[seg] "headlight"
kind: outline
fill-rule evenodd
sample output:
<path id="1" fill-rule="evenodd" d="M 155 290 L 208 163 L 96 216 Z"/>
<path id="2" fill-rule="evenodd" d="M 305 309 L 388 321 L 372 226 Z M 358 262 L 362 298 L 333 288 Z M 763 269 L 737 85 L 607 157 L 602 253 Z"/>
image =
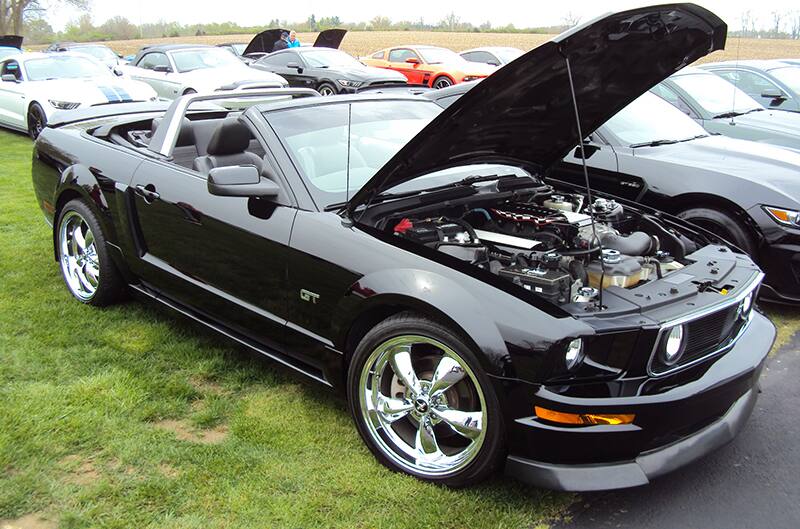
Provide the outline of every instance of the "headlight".
<path id="1" fill-rule="evenodd" d="M 584 348 L 582 339 L 578 338 L 571 341 L 568 345 L 565 354 L 565 366 L 568 371 L 573 371 L 582 363 L 584 356 Z"/>
<path id="2" fill-rule="evenodd" d="M 670 329 L 662 343 L 661 348 L 661 360 L 664 365 L 671 366 L 678 362 L 684 351 L 685 347 L 685 343 L 686 331 L 684 325 L 678 325 Z"/>
<path id="3" fill-rule="evenodd" d="M 755 293 L 751 292 L 740 302 L 739 309 L 739 315 L 743 318 L 747 318 L 748 315 L 752 307 L 754 294 Z"/>
<path id="4" fill-rule="evenodd" d="M 763 208 L 768 214 L 774 220 L 780 224 L 795 227 L 800 227 L 800 212 L 793 210 L 786 209 L 768 206 L 763 206 Z"/>
<path id="5" fill-rule="evenodd" d="M 463 82 L 475 81 L 476 80 L 481 79 L 484 77 L 482 76 L 466 76 L 463 78 Z"/>
<path id="6" fill-rule="evenodd" d="M 343 86 L 356 88 L 362 85 L 364 83 L 361 81 L 355 81 L 344 79 L 338 79 L 337 82 Z"/>
<path id="7" fill-rule="evenodd" d="M 56 100 L 49 100 L 49 102 L 54 108 L 64 110 L 70 110 L 79 107 L 81 103 L 77 102 L 71 102 Z"/>

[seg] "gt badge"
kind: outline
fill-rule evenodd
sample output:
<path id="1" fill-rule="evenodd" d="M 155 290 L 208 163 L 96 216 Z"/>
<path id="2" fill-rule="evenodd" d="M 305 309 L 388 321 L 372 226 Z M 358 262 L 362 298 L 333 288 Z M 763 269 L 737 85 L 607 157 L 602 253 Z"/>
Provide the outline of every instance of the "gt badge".
<path id="1" fill-rule="evenodd" d="M 300 296 L 301 300 L 309 302 L 316 304 L 319 298 L 319 294 L 304 289 L 300 289 Z"/>

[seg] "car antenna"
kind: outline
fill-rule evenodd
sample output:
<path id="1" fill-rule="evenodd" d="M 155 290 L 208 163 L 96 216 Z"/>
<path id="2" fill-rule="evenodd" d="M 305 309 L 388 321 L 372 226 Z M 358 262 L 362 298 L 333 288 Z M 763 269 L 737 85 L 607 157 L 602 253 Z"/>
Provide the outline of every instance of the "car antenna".
<path id="1" fill-rule="evenodd" d="M 573 104 L 575 120 L 578 134 L 579 143 L 579 147 L 581 155 L 582 167 L 589 206 L 589 212 L 593 236 L 600 250 L 600 254 L 601 276 L 598 291 L 598 306 L 599 310 L 603 310 L 603 285 L 606 271 L 603 256 L 603 248 L 602 243 L 597 235 L 595 223 L 595 218 L 592 195 L 585 154 L 584 145 L 584 137 L 581 130 L 580 117 L 569 58 L 567 54 L 562 51 L 566 65 L 569 82 L 571 96 Z"/>
<path id="2" fill-rule="evenodd" d="M 352 106 L 352 102 L 347 105 L 348 109 L 347 139 L 346 169 L 346 199 L 345 204 L 349 203 L 350 197 L 350 161 L 351 139 Z M 343 222 L 345 226 L 350 227 L 353 225 L 353 221 L 350 217 L 350 215 L 345 215 Z"/>
<path id="3" fill-rule="evenodd" d="M 738 87 L 738 80 L 740 76 L 738 69 L 739 65 L 740 55 L 741 33 L 737 38 L 736 57 L 735 64 L 737 73 L 734 77 L 734 83 L 733 81 L 734 88 L 732 96 L 732 105 L 730 118 L 730 122 L 732 125 L 735 124 L 735 106 L 736 94 Z"/>

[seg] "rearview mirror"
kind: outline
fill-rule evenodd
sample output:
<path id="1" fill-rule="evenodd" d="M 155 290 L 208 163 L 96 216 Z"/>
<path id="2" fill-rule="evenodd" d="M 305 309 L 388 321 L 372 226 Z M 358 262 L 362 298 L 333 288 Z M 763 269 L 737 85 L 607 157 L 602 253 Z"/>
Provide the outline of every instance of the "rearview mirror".
<path id="1" fill-rule="evenodd" d="M 3 82 L 10 82 L 17 83 L 18 81 L 16 77 L 12 74 L 3 74 L 1 78 Z"/>
<path id="2" fill-rule="evenodd" d="M 169 66 L 165 65 L 155 65 L 153 69 L 154 72 L 166 73 L 170 73 L 172 70 Z"/>
<path id="3" fill-rule="evenodd" d="M 405 62 L 411 64 L 420 64 L 420 60 L 418 58 L 412 57 L 410 57 L 406 59 Z"/>
<path id="4" fill-rule="evenodd" d="M 761 97 L 765 98 L 776 99 L 784 99 L 785 95 L 780 89 L 776 88 L 766 88 L 761 92 Z"/>
<path id="5" fill-rule="evenodd" d="M 497 61 L 495 60 L 491 60 L 487 62 L 488 65 L 493 66 L 499 67 L 500 65 L 501 64 Z"/>
<path id="6" fill-rule="evenodd" d="M 256 166 L 248 165 L 246 166 L 234 166 L 213 168 L 209 173 L 207 184 L 209 193 L 218 196 L 247 197 L 275 197 L 279 194 L 280 188 L 275 182 L 266 178 L 262 178 Z"/>

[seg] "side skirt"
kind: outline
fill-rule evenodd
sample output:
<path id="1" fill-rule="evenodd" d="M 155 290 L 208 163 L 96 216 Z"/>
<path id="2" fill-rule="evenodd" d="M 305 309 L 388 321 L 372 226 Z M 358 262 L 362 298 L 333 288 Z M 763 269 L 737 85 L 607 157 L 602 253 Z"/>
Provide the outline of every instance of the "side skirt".
<path id="1" fill-rule="evenodd" d="M 325 377 L 321 371 L 298 361 L 288 356 L 263 346 L 237 333 L 223 325 L 177 302 L 166 297 L 142 284 L 130 284 L 129 287 L 139 294 L 148 299 L 156 301 L 189 318 L 196 321 L 238 343 L 265 356 L 278 363 L 304 375 L 328 387 L 334 387 Z"/>

